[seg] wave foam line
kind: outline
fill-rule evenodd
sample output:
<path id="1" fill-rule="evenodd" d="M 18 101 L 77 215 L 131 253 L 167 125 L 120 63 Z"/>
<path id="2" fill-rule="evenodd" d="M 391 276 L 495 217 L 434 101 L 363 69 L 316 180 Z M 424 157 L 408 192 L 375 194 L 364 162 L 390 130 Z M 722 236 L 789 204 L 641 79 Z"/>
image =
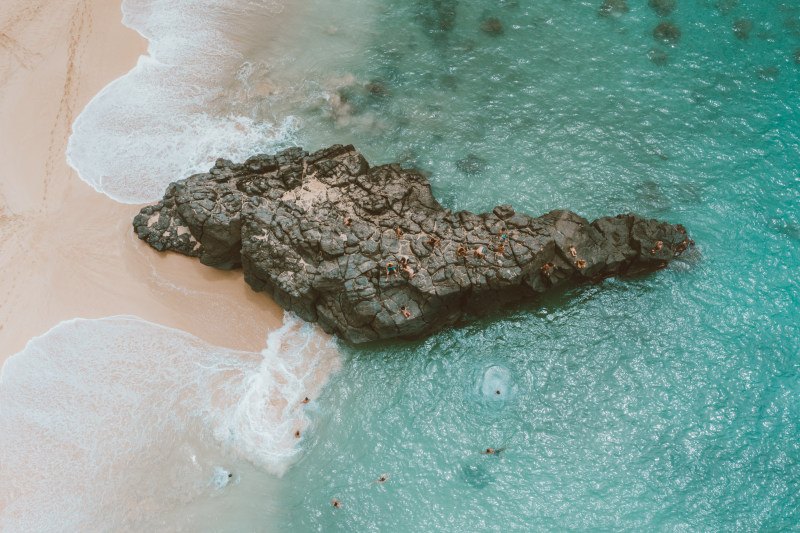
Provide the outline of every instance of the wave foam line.
<path id="1" fill-rule="evenodd" d="M 237 114 L 230 104 L 238 82 L 236 73 L 242 66 L 244 44 L 239 44 L 228 36 L 238 20 L 270 20 L 273 27 L 278 25 L 283 4 L 275 1 L 191 0 L 168 2 L 161 0 L 124 0 L 122 22 L 148 39 L 148 56 L 142 56 L 130 72 L 108 85 L 95 96 L 75 121 L 67 149 L 67 161 L 82 179 L 98 191 L 121 203 L 143 203 L 156 201 L 169 183 L 179 177 L 206 170 L 218 156 L 241 161 L 255 152 L 271 152 L 295 144 L 296 120 L 293 116 L 271 120 Z"/>
<path id="2" fill-rule="evenodd" d="M 270 334 L 263 353 L 239 352 L 213 347 L 184 332 L 153 324 L 132 315 L 93 320 L 77 319 L 61 323 L 47 333 L 30 341 L 24 350 L 8 359 L 0 374 L 0 508 L 0 531 L 94 531 L 101 522 L 103 530 L 138 529 L 154 519 L 165 525 L 185 514 L 178 511 L 190 504 L 203 509 L 226 484 L 219 481 L 240 459 L 281 476 L 302 451 L 302 441 L 292 434 L 298 429 L 305 433 L 310 423 L 299 400 L 306 396 L 316 397 L 330 374 L 340 365 L 338 353 L 318 330 L 287 313 L 283 327 Z"/>

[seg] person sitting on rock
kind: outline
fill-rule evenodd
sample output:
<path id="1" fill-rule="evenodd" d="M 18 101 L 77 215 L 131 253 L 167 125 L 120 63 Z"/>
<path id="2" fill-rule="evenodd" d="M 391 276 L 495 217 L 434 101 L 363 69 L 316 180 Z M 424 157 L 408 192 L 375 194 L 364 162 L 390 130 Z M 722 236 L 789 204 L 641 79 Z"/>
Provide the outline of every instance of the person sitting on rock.
<path id="1" fill-rule="evenodd" d="M 401 256 L 400 263 L 400 269 L 408 274 L 409 278 L 410 279 L 414 277 L 414 270 L 410 266 L 408 262 L 408 256 Z"/>
<path id="2" fill-rule="evenodd" d="M 352 221 L 352 217 L 346 217 L 344 220 L 344 225 L 345 227 L 350 228 Z"/>
<path id="3" fill-rule="evenodd" d="M 467 251 L 463 246 L 459 246 L 456 251 L 456 254 L 457 258 L 466 258 L 467 256 Z"/>
<path id="4" fill-rule="evenodd" d="M 586 261 L 582 259 L 577 259 L 575 262 L 576 266 L 580 269 L 585 268 L 586 264 Z"/>
<path id="5" fill-rule="evenodd" d="M 501 228 L 498 233 L 497 236 L 497 237 L 503 241 L 505 241 L 507 238 L 507 232 L 506 228 Z"/>
<path id="6" fill-rule="evenodd" d="M 503 244 L 499 244 L 496 253 L 497 258 L 498 257 L 502 257 L 504 255 L 505 249 L 505 245 Z"/>
<path id="7" fill-rule="evenodd" d="M 577 252 L 574 246 L 570 246 L 569 249 L 569 253 L 573 258 L 577 258 Z"/>
<path id="8" fill-rule="evenodd" d="M 556 266 L 553 262 L 548 262 L 540 267 L 541 272 L 544 276 L 549 278 L 553 268 Z"/>
<path id="9" fill-rule="evenodd" d="M 390 262 L 386 264 L 386 279 L 388 282 L 390 274 L 391 275 L 396 276 L 398 275 L 397 270 L 397 269 L 394 263 Z"/>
<path id="10" fill-rule="evenodd" d="M 406 319 L 409 319 L 411 316 L 411 314 L 406 306 L 402 306 L 400 309 L 400 311 Z"/>
<path id="11" fill-rule="evenodd" d="M 397 239 L 401 239 L 403 235 L 403 231 L 400 227 L 399 224 L 397 227 L 396 225 L 396 231 Z"/>
<path id="12" fill-rule="evenodd" d="M 473 255 L 474 257 L 483 258 L 485 254 L 485 248 L 484 246 L 480 246 L 473 251 Z"/>
<path id="13" fill-rule="evenodd" d="M 651 254 L 654 254 L 661 250 L 663 246 L 663 242 L 661 241 L 657 241 L 654 248 L 651 250 Z"/>
<path id="14" fill-rule="evenodd" d="M 435 249 L 439 244 L 440 246 L 440 241 L 439 239 L 434 237 L 430 237 L 427 242 L 426 244 L 435 250 Z"/>

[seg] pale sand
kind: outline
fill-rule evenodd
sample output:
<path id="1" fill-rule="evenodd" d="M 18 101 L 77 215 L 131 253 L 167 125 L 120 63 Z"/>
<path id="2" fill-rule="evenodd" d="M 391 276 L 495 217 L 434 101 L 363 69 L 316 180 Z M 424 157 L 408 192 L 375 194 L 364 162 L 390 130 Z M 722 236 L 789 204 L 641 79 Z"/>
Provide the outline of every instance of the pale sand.
<path id="1" fill-rule="evenodd" d="M 4 0 L 0 21 L 0 186 L 0 364 L 23 348 L 29 339 L 42 334 L 61 321 L 77 317 L 96 318 L 119 314 L 134 314 L 152 322 L 184 330 L 218 346 L 247 350 L 264 349 L 267 333 L 281 324 L 283 312 L 267 295 L 254 293 L 244 282 L 241 272 L 221 272 L 202 265 L 196 260 L 172 254 L 159 254 L 139 241 L 132 232 L 131 220 L 140 207 L 118 204 L 87 186 L 66 163 L 64 152 L 73 121 L 88 102 L 104 86 L 133 67 L 139 55 L 146 53 L 146 42 L 139 34 L 121 24 L 120 3 L 113 0 Z"/>

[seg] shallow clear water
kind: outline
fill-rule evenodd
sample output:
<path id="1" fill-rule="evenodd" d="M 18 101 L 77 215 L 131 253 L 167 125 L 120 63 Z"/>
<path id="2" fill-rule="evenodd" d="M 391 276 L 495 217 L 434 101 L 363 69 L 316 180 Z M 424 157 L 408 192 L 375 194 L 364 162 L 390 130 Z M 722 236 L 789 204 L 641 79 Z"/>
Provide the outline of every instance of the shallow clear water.
<path id="1" fill-rule="evenodd" d="M 229 522 L 208 529 L 241 531 L 242 507 L 258 516 L 269 505 L 264 531 L 755 530 L 792 530 L 800 520 L 800 219 L 800 69 L 792 56 L 800 45 L 800 9 L 790 2 L 679 0 L 671 19 L 683 33 L 675 47 L 656 44 L 651 32 L 660 19 L 643 1 L 618 17 L 598 17 L 599 2 L 414 0 L 404 3 L 370 0 L 351 0 L 336 5 L 312 0 L 299 7 L 291 31 L 261 35 L 258 28 L 273 10 L 226 27 L 225 16 L 207 27 L 236 35 L 209 86 L 191 85 L 208 123 L 226 126 L 203 137 L 224 156 L 294 142 L 312 150 L 333 143 L 354 143 L 374 165 L 399 160 L 430 172 L 435 193 L 447 207 L 483 211 L 505 201 L 530 214 L 567 207 L 589 218 L 628 211 L 685 225 L 698 247 L 668 269 L 646 277 L 606 281 L 549 295 L 530 305 L 470 322 L 421 342 L 340 347 L 345 362 L 308 409 L 309 429 L 299 447 L 301 457 L 277 482 L 280 490 L 240 492 Z M 133 188 L 153 200 L 178 169 L 202 168 L 208 156 L 188 147 L 193 131 L 173 146 L 170 135 L 160 137 L 170 165 L 148 160 L 148 185 Z M 91 154 L 79 132 L 95 132 L 90 106 L 73 139 L 73 154 Z M 733 22 L 746 17 L 755 25 L 747 41 L 734 36 Z M 488 17 L 499 18 L 504 33 L 492 36 L 479 28 Z M 108 193 L 126 202 L 142 200 L 124 195 L 126 177 Z M 666 52 L 666 65 L 656 65 L 648 56 L 653 48 Z M 115 173 L 104 166 L 100 187 L 114 185 Z M 479 454 L 488 447 L 507 448 L 500 457 Z M 115 92 L 95 101 L 114 109 Z M 258 138 L 258 127 L 280 133 L 270 139 Z M 385 472 L 391 475 L 385 484 L 370 484 Z M 127 152 L 134 162 L 149 150 Z M 345 503 L 340 510 L 330 507 L 334 497 Z M 228 125 L 243 135 L 226 138 Z M 201 130 L 207 122 L 186 119 Z"/>

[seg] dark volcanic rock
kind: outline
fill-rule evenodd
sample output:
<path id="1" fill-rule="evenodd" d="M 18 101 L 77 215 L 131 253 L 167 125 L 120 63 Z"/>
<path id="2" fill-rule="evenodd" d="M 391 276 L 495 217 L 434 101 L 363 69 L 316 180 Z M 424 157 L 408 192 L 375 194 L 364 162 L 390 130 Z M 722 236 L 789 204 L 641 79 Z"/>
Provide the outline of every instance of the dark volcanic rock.
<path id="1" fill-rule="evenodd" d="M 652 8 L 659 17 L 665 17 L 672 13 L 672 12 L 676 7 L 676 0 L 648 0 L 648 6 Z"/>
<path id="2" fill-rule="evenodd" d="M 654 39 L 665 44 L 674 44 L 678 42 L 681 36 L 680 30 L 671 22 L 663 21 L 654 28 L 653 33 Z"/>
<path id="3" fill-rule="evenodd" d="M 267 291 L 277 303 L 353 342 L 399 337 L 419 337 L 459 321 L 464 312 L 479 313 L 532 297 L 555 286 L 660 269 L 692 243 L 683 227 L 629 214 L 589 221 L 569 211 L 557 210 L 537 218 L 515 212 L 511 205 L 498 206 L 490 213 L 477 214 L 444 210 L 432 195 L 429 183 L 420 173 L 393 164 L 372 168 L 352 146 L 335 146 L 310 154 L 296 147 L 274 155 L 255 155 L 240 165 L 219 159 L 209 173 L 195 175 L 169 185 L 161 202 L 143 208 L 133 221 L 137 235 L 158 250 L 171 250 L 199 258 L 205 264 L 226 269 L 242 266 L 247 283 L 256 291 Z M 402 259 L 406 257 L 412 274 L 401 269 Z M 390 262 L 397 270 L 386 276 Z"/>

